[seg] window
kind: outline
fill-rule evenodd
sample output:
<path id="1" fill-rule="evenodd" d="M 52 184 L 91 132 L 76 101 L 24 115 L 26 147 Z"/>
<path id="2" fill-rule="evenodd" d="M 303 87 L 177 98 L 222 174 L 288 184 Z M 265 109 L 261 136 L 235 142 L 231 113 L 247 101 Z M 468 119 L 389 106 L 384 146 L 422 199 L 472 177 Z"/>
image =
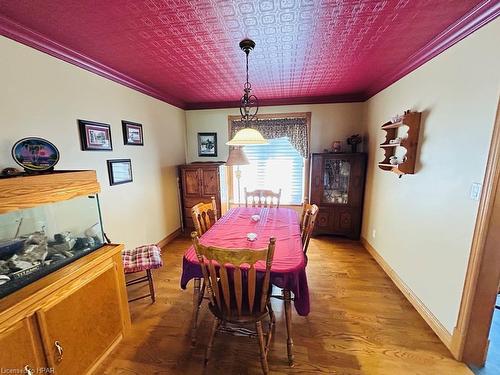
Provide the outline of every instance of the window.
<path id="1" fill-rule="evenodd" d="M 286 137 L 281 138 L 269 139 L 269 143 L 265 145 L 251 145 L 245 146 L 242 148 L 251 164 L 233 168 L 233 194 L 235 203 L 244 203 L 244 188 L 246 187 L 249 191 L 257 189 L 270 189 L 276 192 L 282 189 L 280 204 L 301 204 L 304 194 L 304 172 L 305 160 L 292 145 Z M 238 201 L 238 180 L 236 177 L 236 172 L 238 168 L 241 172 L 240 187 L 240 198 L 241 202 Z"/>

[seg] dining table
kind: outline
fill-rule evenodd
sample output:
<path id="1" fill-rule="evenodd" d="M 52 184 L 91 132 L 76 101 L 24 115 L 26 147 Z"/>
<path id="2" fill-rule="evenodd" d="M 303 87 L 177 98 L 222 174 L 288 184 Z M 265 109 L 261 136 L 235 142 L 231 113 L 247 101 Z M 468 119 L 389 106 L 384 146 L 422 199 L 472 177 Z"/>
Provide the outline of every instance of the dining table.
<path id="1" fill-rule="evenodd" d="M 260 249 L 268 247 L 270 237 L 276 237 L 276 245 L 271 270 L 270 280 L 273 285 L 282 289 L 282 295 L 277 297 L 283 299 L 287 334 L 287 352 L 289 364 L 293 367 L 292 310 L 292 301 L 298 316 L 307 316 L 310 310 L 308 286 L 307 282 L 306 269 L 307 260 L 302 249 L 301 231 L 297 212 L 290 208 L 258 207 L 238 207 L 230 209 L 206 232 L 199 239 L 200 243 L 207 246 L 241 249 Z M 183 259 L 181 282 L 181 288 L 186 289 L 189 281 L 193 280 L 193 310 L 191 334 L 195 344 L 199 309 L 204 296 L 204 285 L 200 284 L 203 276 L 193 245 L 186 250 Z M 255 266 L 257 272 L 265 272 L 265 262 L 258 262 Z M 248 232 L 257 234 L 255 239 L 251 242 L 247 236 Z"/>

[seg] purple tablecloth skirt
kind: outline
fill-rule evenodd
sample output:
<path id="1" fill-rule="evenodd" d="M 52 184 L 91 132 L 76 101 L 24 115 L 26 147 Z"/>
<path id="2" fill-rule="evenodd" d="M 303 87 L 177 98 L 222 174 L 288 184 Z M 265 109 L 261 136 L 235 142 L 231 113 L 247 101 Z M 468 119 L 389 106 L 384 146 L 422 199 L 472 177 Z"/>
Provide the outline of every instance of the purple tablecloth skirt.
<path id="1" fill-rule="evenodd" d="M 277 273 L 271 272 L 271 283 L 280 288 L 285 288 L 291 291 L 294 295 L 294 305 L 297 313 L 301 316 L 307 316 L 310 310 L 309 295 L 306 273 L 304 268 L 293 272 L 281 273 Z M 190 262 L 183 256 L 183 267 L 181 279 L 181 288 L 186 289 L 187 285 L 192 278 L 203 278 L 202 272 L 199 264 Z"/>

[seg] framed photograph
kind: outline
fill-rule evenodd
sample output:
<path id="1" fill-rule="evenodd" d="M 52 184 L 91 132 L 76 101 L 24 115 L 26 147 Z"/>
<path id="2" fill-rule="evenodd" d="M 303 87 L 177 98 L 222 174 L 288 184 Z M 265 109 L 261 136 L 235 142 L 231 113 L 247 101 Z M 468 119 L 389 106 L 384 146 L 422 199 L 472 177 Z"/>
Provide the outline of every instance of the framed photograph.
<path id="1" fill-rule="evenodd" d="M 143 131 L 142 124 L 132 122 L 128 121 L 122 120 L 122 125 L 124 144 L 127 145 L 135 145 L 142 146 L 144 145 L 143 140 Z"/>
<path id="2" fill-rule="evenodd" d="M 81 147 L 83 151 L 112 151 L 111 129 L 109 124 L 100 123 L 91 121 L 83 120 L 78 120 L 79 129 L 80 133 Z"/>
<path id="3" fill-rule="evenodd" d="M 110 185 L 116 185 L 131 182 L 133 181 L 132 172 L 131 159 L 113 159 L 111 160 L 107 160 L 108 172 L 110 183 Z"/>
<path id="4" fill-rule="evenodd" d="M 198 157 L 217 157 L 217 133 L 213 132 L 214 133 L 198 133 Z"/>

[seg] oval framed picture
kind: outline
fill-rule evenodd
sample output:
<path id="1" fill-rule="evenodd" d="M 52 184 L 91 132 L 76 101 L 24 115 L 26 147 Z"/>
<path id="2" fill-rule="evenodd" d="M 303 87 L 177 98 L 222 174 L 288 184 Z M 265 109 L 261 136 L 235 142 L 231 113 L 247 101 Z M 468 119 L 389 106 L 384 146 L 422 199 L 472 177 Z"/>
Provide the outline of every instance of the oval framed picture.
<path id="1" fill-rule="evenodd" d="M 20 140 L 15 143 L 12 149 L 12 156 L 15 161 L 27 171 L 46 171 L 51 169 L 56 165 L 59 160 L 60 155 L 56 146 L 47 140 L 36 137 L 28 137 Z"/>

